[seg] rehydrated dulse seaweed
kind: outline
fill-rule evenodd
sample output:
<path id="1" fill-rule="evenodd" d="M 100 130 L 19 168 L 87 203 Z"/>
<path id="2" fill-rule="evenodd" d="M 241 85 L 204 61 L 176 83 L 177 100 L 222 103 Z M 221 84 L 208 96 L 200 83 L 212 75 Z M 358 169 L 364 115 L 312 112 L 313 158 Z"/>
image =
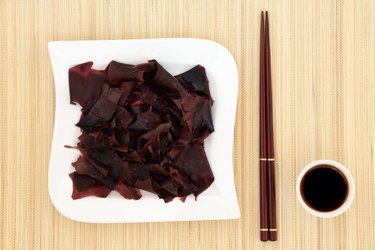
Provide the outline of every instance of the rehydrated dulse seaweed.
<path id="1" fill-rule="evenodd" d="M 76 169 L 70 176 L 73 182 L 72 199 L 78 199 L 89 196 L 106 197 L 114 189 L 126 199 L 141 199 L 141 189 L 156 194 L 167 203 L 178 196 L 183 202 L 188 195 L 192 194 L 196 197 L 210 186 L 214 179 L 204 148 L 204 140 L 214 129 L 211 114 L 212 99 L 210 94 L 208 81 L 204 67 L 198 65 L 184 73 L 173 77 L 155 59 L 142 64 L 134 65 L 111 61 L 104 71 L 92 69 L 93 62 L 87 62 L 70 68 L 69 75 L 70 100 L 72 104 L 80 104 L 82 114 L 77 125 L 81 130 L 78 144 L 74 147 L 80 151 L 80 157 L 71 165 Z"/>

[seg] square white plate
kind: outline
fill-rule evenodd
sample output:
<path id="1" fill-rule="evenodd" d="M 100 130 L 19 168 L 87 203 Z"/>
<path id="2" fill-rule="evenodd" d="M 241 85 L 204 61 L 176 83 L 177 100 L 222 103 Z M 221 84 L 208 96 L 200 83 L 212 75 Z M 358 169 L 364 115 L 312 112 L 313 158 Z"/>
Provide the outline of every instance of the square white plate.
<path id="1" fill-rule="evenodd" d="M 222 46 L 212 41 L 196 39 L 145 39 L 141 40 L 82 41 L 50 42 L 48 46 L 54 73 L 56 96 L 56 105 L 54 130 L 49 169 L 49 193 L 52 201 L 57 210 L 66 217 L 77 221 L 99 223 L 149 222 L 158 221 L 213 220 L 238 218 L 240 214 L 234 183 L 232 153 L 238 84 L 238 76 L 236 64 L 230 52 Z M 106 198 L 89 197 L 77 200 L 71 199 L 72 183 L 68 174 L 74 170 L 70 163 L 76 160 L 79 154 L 78 150 L 65 148 L 64 145 L 76 145 L 80 131 L 75 125 L 78 121 L 80 116 L 80 106 L 70 104 L 68 77 L 68 69 L 73 66 L 88 61 L 94 61 L 94 69 L 103 69 L 112 60 L 127 63 L 136 64 L 145 62 L 154 58 L 173 75 L 181 73 L 199 64 L 205 67 L 210 84 L 210 88 L 214 103 L 212 110 L 213 119 L 215 130 L 205 141 L 205 148 L 215 179 L 212 185 L 200 195 L 196 202 L 191 194 L 183 204 L 178 198 L 167 204 L 155 195 L 142 191 L 142 198 L 136 201 L 124 199 L 118 193 L 113 192 Z"/>

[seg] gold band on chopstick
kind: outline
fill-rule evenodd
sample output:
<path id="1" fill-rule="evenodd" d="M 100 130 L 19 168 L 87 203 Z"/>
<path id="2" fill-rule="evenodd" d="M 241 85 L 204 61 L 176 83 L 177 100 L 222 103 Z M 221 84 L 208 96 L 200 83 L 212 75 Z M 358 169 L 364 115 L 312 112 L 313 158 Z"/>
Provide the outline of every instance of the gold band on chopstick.
<path id="1" fill-rule="evenodd" d="M 273 158 L 261 158 L 258 160 L 263 161 L 275 161 L 275 159 Z"/>
<path id="2" fill-rule="evenodd" d="M 277 229 L 269 229 L 269 231 L 273 232 L 277 231 Z"/>
<path id="3" fill-rule="evenodd" d="M 259 230 L 263 232 L 264 231 L 269 231 L 269 229 L 267 228 L 262 228 Z"/>

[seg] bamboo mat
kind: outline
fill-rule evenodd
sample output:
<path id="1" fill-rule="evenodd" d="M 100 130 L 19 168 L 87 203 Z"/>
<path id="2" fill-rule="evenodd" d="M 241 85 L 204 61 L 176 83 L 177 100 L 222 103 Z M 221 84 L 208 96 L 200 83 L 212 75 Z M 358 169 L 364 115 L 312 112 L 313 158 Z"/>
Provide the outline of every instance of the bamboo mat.
<path id="1" fill-rule="evenodd" d="M 344 0 L 328 1 L 294 0 L 244 1 L 228 0 L 206 1 L 202 0 L 178 1 L 123 1 L 59 0 L 19 1 L 13 0 L 0 2 L 1 163 L 0 170 L 0 247 L 6 249 L 224 249 L 375 249 L 375 100 L 375 2 L 371 0 L 355 1 Z M 239 220 L 221 221 L 124 224 L 89 224 L 74 222 L 60 215 L 51 204 L 47 188 L 47 176 L 54 115 L 54 92 L 52 71 L 47 50 L 47 42 L 55 40 L 156 38 L 157 37 L 187 37 L 211 39 L 224 45 L 230 50 L 237 62 L 240 75 L 234 158 L 236 186 L 242 215 Z M 274 109 L 279 241 L 272 243 L 259 242 L 258 151 L 258 124 L 259 16 L 262 9 L 270 10 L 272 65 L 274 88 Z M 336 160 L 346 165 L 356 179 L 357 191 L 354 203 L 344 215 L 333 219 L 317 219 L 307 214 L 297 203 L 294 186 L 298 172 L 310 161 L 323 158 Z"/>

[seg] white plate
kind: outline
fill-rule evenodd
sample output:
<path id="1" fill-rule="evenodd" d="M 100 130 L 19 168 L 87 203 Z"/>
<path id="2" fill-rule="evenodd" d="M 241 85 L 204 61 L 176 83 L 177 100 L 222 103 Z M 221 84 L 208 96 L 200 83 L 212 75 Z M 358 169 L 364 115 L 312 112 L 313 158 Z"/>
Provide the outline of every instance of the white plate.
<path id="1" fill-rule="evenodd" d="M 236 219 L 240 215 L 234 183 L 232 153 L 238 84 L 238 76 L 236 64 L 230 52 L 222 46 L 212 41 L 196 39 L 146 39 L 140 40 L 82 41 L 50 42 L 48 46 L 54 72 L 56 96 L 55 122 L 49 169 L 49 193 L 52 201 L 57 210 L 65 216 L 76 221 L 100 223 L 170 221 Z M 80 131 L 74 124 L 80 119 L 80 106 L 70 105 L 68 78 L 68 69 L 74 65 L 88 61 L 94 61 L 93 68 L 102 69 L 112 60 L 128 63 L 136 64 L 145 62 L 151 59 L 155 59 L 173 75 L 181 73 L 198 64 L 205 66 L 210 85 L 211 95 L 215 101 L 212 110 L 213 119 L 215 130 L 205 141 L 205 148 L 215 179 L 212 185 L 195 200 L 191 194 L 183 204 L 178 198 L 167 204 L 155 195 L 146 192 L 142 192 L 143 197 L 138 201 L 124 199 L 114 191 L 106 198 L 89 197 L 77 200 L 71 199 L 72 183 L 68 174 L 74 170 L 71 164 L 79 155 L 78 150 L 64 148 L 64 145 L 76 145 Z"/>

